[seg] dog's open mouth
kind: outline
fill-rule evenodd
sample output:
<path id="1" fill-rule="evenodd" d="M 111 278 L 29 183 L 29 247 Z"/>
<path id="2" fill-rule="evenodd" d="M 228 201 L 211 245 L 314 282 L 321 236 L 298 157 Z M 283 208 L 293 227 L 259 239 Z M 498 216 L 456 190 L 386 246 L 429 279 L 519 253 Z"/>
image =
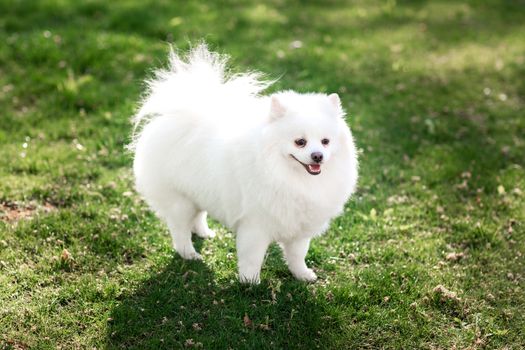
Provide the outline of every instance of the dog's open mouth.
<path id="1" fill-rule="evenodd" d="M 313 175 L 317 175 L 321 173 L 321 165 L 319 164 L 306 164 L 298 160 L 295 156 L 291 155 L 290 156 L 302 165 L 306 170 L 309 174 Z"/>

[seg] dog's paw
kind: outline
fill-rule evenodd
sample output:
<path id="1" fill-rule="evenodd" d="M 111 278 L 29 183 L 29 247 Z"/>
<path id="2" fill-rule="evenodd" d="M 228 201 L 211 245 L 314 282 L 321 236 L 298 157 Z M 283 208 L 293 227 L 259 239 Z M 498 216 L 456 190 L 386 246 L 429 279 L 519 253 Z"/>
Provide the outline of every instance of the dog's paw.
<path id="1" fill-rule="evenodd" d="M 303 281 L 309 282 L 313 282 L 317 280 L 317 276 L 313 270 L 309 268 L 305 269 L 298 272 L 297 271 L 293 273 L 296 279 Z"/>
<path id="2" fill-rule="evenodd" d="M 244 276 L 240 275 L 239 278 L 239 282 L 242 284 L 252 285 L 256 285 L 260 284 L 260 278 L 257 276 Z"/>
<path id="3" fill-rule="evenodd" d="M 196 260 L 198 261 L 203 260 L 202 256 L 198 253 L 195 251 L 191 252 L 189 252 L 179 253 L 183 259 L 188 260 Z"/>
<path id="4" fill-rule="evenodd" d="M 239 272 L 239 282 L 243 284 L 256 285 L 260 284 L 260 274 L 258 271 L 242 269 Z"/>
<path id="5" fill-rule="evenodd" d="M 204 239 L 208 239 L 213 238 L 216 236 L 216 232 L 208 228 L 203 232 L 196 232 L 196 234 L 200 237 Z"/>

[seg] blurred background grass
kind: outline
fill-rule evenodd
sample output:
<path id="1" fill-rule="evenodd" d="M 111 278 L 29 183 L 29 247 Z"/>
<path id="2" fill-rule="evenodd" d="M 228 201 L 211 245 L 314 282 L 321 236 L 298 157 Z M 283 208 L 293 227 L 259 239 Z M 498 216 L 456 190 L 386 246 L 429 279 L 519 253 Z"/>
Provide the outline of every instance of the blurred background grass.
<path id="1" fill-rule="evenodd" d="M 523 258 L 525 119 L 523 114 L 525 85 L 525 3 L 519 0 L 459 1 L 208 1 L 0 1 L 0 327 L 2 348 L 171 348 L 175 347 L 234 348 L 521 348 L 525 346 Z M 322 279 L 310 286 L 292 280 L 276 247 L 270 250 L 261 286 L 248 288 L 237 285 L 233 235 L 215 223 L 221 234 L 215 241 L 197 242 L 206 263 L 184 263 L 172 253 L 166 229 L 134 194 L 130 172 L 131 157 L 123 150 L 131 135 L 129 121 L 151 69 L 164 65 L 169 42 L 182 50 L 204 38 L 214 49 L 231 55 L 234 69 L 256 69 L 281 78 L 271 90 L 339 92 L 360 150 L 361 176 L 359 191 L 325 236 L 315 241 L 308 258 Z"/>

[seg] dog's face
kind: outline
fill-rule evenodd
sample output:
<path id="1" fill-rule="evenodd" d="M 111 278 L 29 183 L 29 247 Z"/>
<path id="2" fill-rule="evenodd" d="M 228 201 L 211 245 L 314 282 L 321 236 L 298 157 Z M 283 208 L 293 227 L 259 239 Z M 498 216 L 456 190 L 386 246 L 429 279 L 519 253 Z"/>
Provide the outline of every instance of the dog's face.
<path id="1" fill-rule="evenodd" d="M 332 155 L 337 152 L 341 140 L 339 128 L 341 124 L 342 111 L 340 104 L 339 97 L 335 94 L 328 96 L 320 94 L 307 94 L 303 95 L 287 93 L 282 95 L 272 96 L 270 118 L 278 138 L 274 139 L 287 168 L 308 176 L 321 174 L 325 166 L 329 165 Z"/>

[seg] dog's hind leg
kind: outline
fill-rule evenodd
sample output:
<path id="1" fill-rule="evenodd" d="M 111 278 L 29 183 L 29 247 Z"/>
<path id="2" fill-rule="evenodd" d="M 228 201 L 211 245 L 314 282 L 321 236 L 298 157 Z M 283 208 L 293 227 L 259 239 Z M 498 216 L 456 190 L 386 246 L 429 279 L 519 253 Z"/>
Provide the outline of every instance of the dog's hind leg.
<path id="1" fill-rule="evenodd" d="M 205 211 L 202 211 L 198 212 L 193 221 L 193 232 L 195 232 L 199 237 L 204 238 L 211 238 L 215 237 L 216 233 L 208 227 L 207 220 L 206 221 L 207 216 L 207 212 Z"/>
<path id="2" fill-rule="evenodd" d="M 193 202 L 192 202 L 182 195 L 170 196 L 170 203 L 169 205 L 158 210 L 159 215 L 164 218 L 166 222 L 172 237 L 172 243 L 175 250 L 179 253 L 181 257 L 187 260 L 200 260 L 203 258 L 195 250 L 191 239 L 192 235 L 191 231 L 193 227 L 193 220 L 197 213 L 197 209 Z"/>

